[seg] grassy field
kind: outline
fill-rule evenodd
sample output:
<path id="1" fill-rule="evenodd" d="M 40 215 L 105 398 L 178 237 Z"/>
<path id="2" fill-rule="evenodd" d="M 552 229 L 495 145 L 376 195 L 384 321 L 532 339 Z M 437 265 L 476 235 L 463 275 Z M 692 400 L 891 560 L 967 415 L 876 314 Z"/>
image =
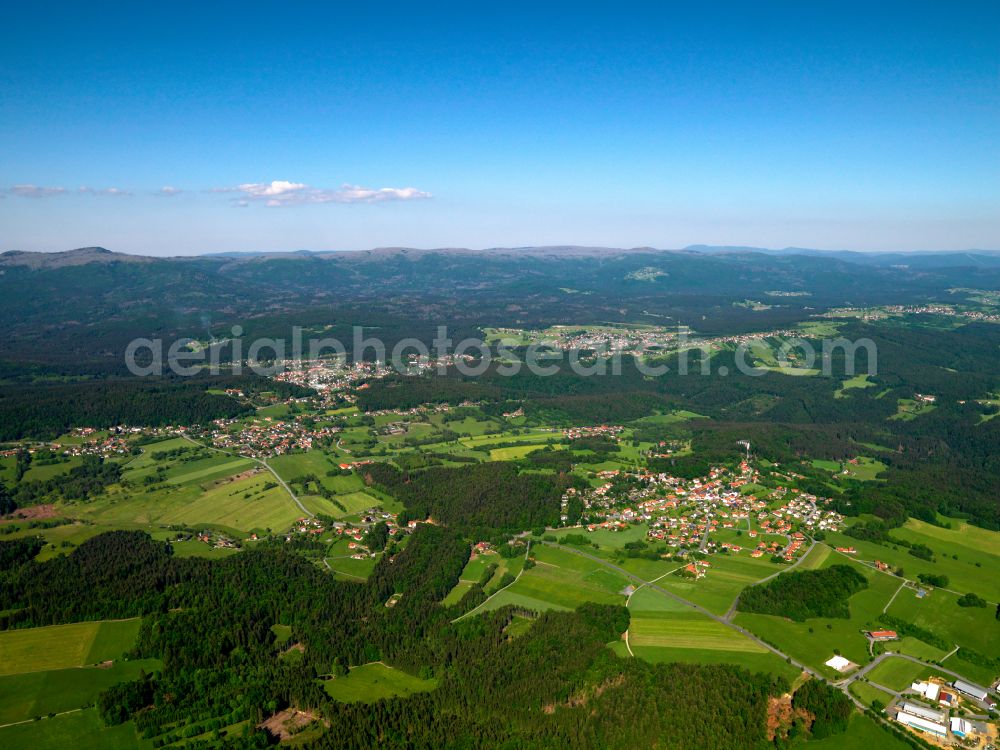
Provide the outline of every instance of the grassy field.
<path id="1" fill-rule="evenodd" d="M 834 392 L 834 398 L 843 398 L 847 395 L 845 392 L 852 389 L 860 389 L 874 387 L 875 383 L 869 381 L 869 374 L 859 374 L 847 379 L 843 380 L 839 389 Z"/>
<path id="2" fill-rule="evenodd" d="M 883 729 L 871 718 L 861 713 L 854 713 L 851 718 L 847 731 L 818 741 L 801 741 L 792 746 L 806 750 L 910 750 L 910 745 L 898 739 Z"/>
<path id="3" fill-rule="evenodd" d="M 140 619 L 118 621 L 99 621 L 26 629 L 19 629 L 0 632 L 0 675 L 7 675 L 84 666 L 116 658 L 133 645 L 137 637 Z"/>
<path id="4" fill-rule="evenodd" d="M 996 669 L 979 661 L 968 661 L 962 658 L 960 652 L 942 662 L 943 666 L 962 675 L 974 683 L 981 685 L 991 685 L 1000 675 Z"/>
<path id="5" fill-rule="evenodd" d="M 920 573 L 946 575 L 949 579 L 948 588 L 962 592 L 972 591 L 992 602 L 1000 602 L 1000 577 L 983 574 L 989 570 L 1000 570 L 1000 554 L 994 552 L 1000 533 L 977 529 L 964 538 L 962 531 L 941 529 L 918 521 L 909 520 L 904 527 L 892 530 L 891 535 L 915 543 L 924 543 L 934 552 L 934 561 L 923 560 L 910 554 L 906 548 L 858 540 L 841 533 L 829 532 L 825 542 L 831 546 L 853 546 L 857 549 L 856 559 L 867 561 L 881 560 L 895 568 L 903 568 L 906 578 L 916 580 Z"/>
<path id="6" fill-rule="evenodd" d="M 817 618 L 798 623 L 778 616 L 738 613 L 734 621 L 795 658 L 832 678 L 840 675 L 824 665 L 837 648 L 843 656 L 858 664 L 870 662 L 867 640 L 862 632 L 871 620 L 880 614 L 899 584 L 898 579 L 875 572 L 858 564 L 855 568 L 864 573 L 869 581 L 869 587 L 853 595 L 849 600 L 850 619 Z M 843 562 L 845 558 L 832 554 L 823 565 Z"/>
<path id="7" fill-rule="evenodd" d="M 649 587 L 641 587 L 627 601 L 631 616 L 628 642 L 635 657 L 654 662 L 729 663 L 743 666 L 754 671 L 766 671 L 792 680 L 799 674 L 797 670 L 763 647 L 734 630 L 695 611 L 661 592 Z M 622 650 L 616 646 L 616 651 L 623 655 Z"/>
<path id="8" fill-rule="evenodd" d="M 32 463 L 24 475 L 22 481 L 26 482 L 37 481 L 45 481 L 59 475 L 65 474 L 69 472 L 71 468 L 82 464 L 82 457 L 72 456 L 66 460 L 51 464 L 38 464 Z"/>
<path id="9" fill-rule="evenodd" d="M 877 688 L 869 683 L 860 680 L 852 683 L 849 689 L 851 693 L 862 701 L 866 705 L 871 706 L 874 701 L 878 701 L 884 706 L 889 705 L 894 698 L 893 695 Z"/>
<path id="10" fill-rule="evenodd" d="M 75 750 L 130 750 L 151 746 L 147 743 L 141 743 L 138 739 L 132 722 L 112 727 L 105 727 L 96 710 L 91 708 L 46 719 L 7 727 L 0 729 L 0 747 L 11 748 L 30 748 L 34 750 L 64 750 L 69 747 Z"/>
<path id="11" fill-rule="evenodd" d="M 330 557 L 326 558 L 326 562 L 330 569 L 345 578 L 355 580 L 362 580 L 367 579 L 371 574 L 379 558 L 367 558 L 360 560 L 354 559 L 349 556 L 341 556 L 339 557 Z"/>
<path id="12" fill-rule="evenodd" d="M 540 449 L 538 445 L 529 445 L 525 446 L 516 446 L 490 449 L 489 456 L 491 461 L 505 461 L 518 459 Z M 556 442 L 552 444 L 553 449 L 561 449 L 564 447 Z"/>
<path id="13" fill-rule="evenodd" d="M 673 592 L 686 599 L 696 602 L 715 614 L 724 614 L 742 590 L 747 586 L 782 569 L 764 557 L 753 559 L 745 552 L 740 554 L 712 556 L 709 561 L 711 565 L 705 577 L 696 581 L 671 575 L 659 580 L 658 585 Z"/>
<path id="14" fill-rule="evenodd" d="M 425 680 L 377 662 L 353 668 L 346 676 L 324 681 L 324 688 L 327 694 L 337 701 L 347 703 L 356 702 L 371 703 L 384 698 L 399 696 L 406 696 L 435 689 L 438 685 L 435 679 Z"/>
<path id="15" fill-rule="evenodd" d="M 589 601 L 610 604 L 623 604 L 626 598 L 620 593 L 628 583 L 624 576 L 608 569 L 602 564 L 554 547 L 535 545 L 532 549 L 537 562 L 536 566 L 524 572 L 516 582 L 496 595 L 485 605 L 485 609 L 494 609 L 509 604 L 516 604 L 534 610 L 557 609 L 574 609 L 582 603 Z"/>
<path id="16" fill-rule="evenodd" d="M 918 599 L 911 590 L 903 589 L 888 609 L 889 614 L 915 624 L 932 632 L 948 642 L 987 654 L 996 654 L 996 645 L 1000 636 L 1000 624 L 995 617 L 995 607 L 979 608 L 974 607 L 964 608 L 957 605 L 957 596 L 938 589 L 922 599 Z"/>
<path id="17" fill-rule="evenodd" d="M 904 637 L 899 640 L 891 643 L 891 651 L 912 656 L 929 661 L 937 661 L 944 658 L 948 652 L 925 643 L 913 637 Z"/>
<path id="18" fill-rule="evenodd" d="M 797 570 L 813 570 L 821 568 L 829 557 L 834 551 L 826 545 L 816 544 L 799 565 Z"/>
<path id="19" fill-rule="evenodd" d="M 232 470 L 244 472 L 253 465 L 244 461 L 231 461 L 182 473 L 150 492 L 139 490 L 123 490 L 99 497 L 85 504 L 70 506 L 71 513 L 102 524 L 115 525 L 181 524 L 191 526 L 211 525 L 237 533 L 269 528 L 282 531 L 303 515 L 284 489 L 277 485 L 269 473 L 262 471 L 251 474 L 229 475 Z M 187 465 L 192 467 L 202 462 L 192 462 Z M 268 484 L 276 485 L 265 489 Z"/>
<path id="20" fill-rule="evenodd" d="M 142 671 L 150 673 L 161 668 L 162 664 L 156 659 L 119 662 L 109 667 L 96 667 L 72 668 L 0 676 L 0 724 L 7 724 L 53 713 L 59 713 L 91 705 L 102 691 L 120 682 L 136 679 Z"/>
<path id="21" fill-rule="evenodd" d="M 902 690 L 910 686 L 913 681 L 924 680 L 931 676 L 938 676 L 947 677 L 944 673 L 937 671 L 930 667 L 915 663 L 905 659 L 889 657 L 875 667 L 867 674 L 867 678 L 871 681 L 895 690 Z"/>

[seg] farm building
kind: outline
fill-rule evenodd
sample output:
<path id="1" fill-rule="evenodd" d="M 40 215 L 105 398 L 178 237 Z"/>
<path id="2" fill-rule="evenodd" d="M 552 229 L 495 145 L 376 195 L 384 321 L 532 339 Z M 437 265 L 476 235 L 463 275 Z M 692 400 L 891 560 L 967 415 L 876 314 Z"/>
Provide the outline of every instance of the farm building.
<path id="1" fill-rule="evenodd" d="M 852 662 L 842 656 L 836 655 L 824 663 L 838 672 L 844 672 L 848 670 L 853 666 L 854 666 Z"/>
<path id="2" fill-rule="evenodd" d="M 930 721 L 943 724 L 947 717 L 947 712 L 930 708 L 923 705 L 911 702 L 904 702 L 901 707 L 902 711 L 908 714 L 915 715 Z"/>
<path id="3" fill-rule="evenodd" d="M 911 689 L 921 695 L 926 697 L 927 700 L 933 701 L 937 701 L 940 689 L 940 687 L 937 683 L 929 682 L 915 682 L 911 684 Z"/>
<path id="4" fill-rule="evenodd" d="M 961 680 L 956 680 L 950 684 L 956 691 L 979 701 L 986 701 L 988 697 L 988 693 L 985 689 Z"/>
<path id="5" fill-rule="evenodd" d="M 868 637 L 875 641 L 887 641 L 896 640 L 898 636 L 895 630 L 874 630 L 872 631 L 868 631 Z"/>
<path id="6" fill-rule="evenodd" d="M 918 730 L 942 737 L 947 736 L 947 727 L 943 724 L 927 720 L 921 717 L 910 714 L 903 711 L 899 711 L 895 719 L 900 723 Z"/>
<path id="7" fill-rule="evenodd" d="M 972 724 L 966 720 L 959 717 L 953 717 L 950 721 L 951 732 L 958 737 L 965 737 L 974 731 L 974 728 Z"/>

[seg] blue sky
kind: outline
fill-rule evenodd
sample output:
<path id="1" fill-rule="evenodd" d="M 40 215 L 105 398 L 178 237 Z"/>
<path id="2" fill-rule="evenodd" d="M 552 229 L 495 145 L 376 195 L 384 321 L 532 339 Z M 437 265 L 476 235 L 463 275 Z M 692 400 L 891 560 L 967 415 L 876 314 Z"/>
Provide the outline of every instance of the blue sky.
<path id="1" fill-rule="evenodd" d="M 863 249 L 1000 249 L 1000 8 L 997 2 L 620 4 L 415 4 L 202 3 L 17 4 L 6 7 L 0 42 L 0 249 L 57 250 L 94 244 L 121 251 L 164 255 L 233 250 L 359 249 L 385 245 L 490 247 L 547 244 L 679 247 L 695 243 Z"/>

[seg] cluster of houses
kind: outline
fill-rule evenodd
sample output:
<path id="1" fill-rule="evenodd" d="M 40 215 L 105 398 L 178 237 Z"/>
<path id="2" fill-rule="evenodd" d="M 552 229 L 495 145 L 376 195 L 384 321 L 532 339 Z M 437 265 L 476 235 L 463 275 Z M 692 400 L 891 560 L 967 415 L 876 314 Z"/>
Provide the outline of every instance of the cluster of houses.
<path id="1" fill-rule="evenodd" d="M 828 500 L 794 490 L 780 489 L 775 493 L 779 499 L 790 498 L 776 509 L 769 508 L 769 503 L 746 491 L 747 485 L 756 484 L 760 477 L 758 470 L 744 460 L 736 470 L 713 466 L 708 476 L 687 480 L 663 474 L 612 471 L 599 473 L 598 477 L 613 480 L 628 478 L 629 483 L 610 481 L 582 492 L 570 488 L 563 497 L 563 513 L 569 498 L 578 496 L 584 504 L 587 530 L 623 530 L 636 523 L 648 524 L 647 538 L 673 548 L 673 554 L 684 554 L 686 550 L 696 549 L 709 554 L 722 551 L 739 555 L 746 547 L 731 538 L 723 542 L 712 535 L 724 530 L 741 531 L 751 541 L 751 557 L 778 556 L 789 562 L 801 553 L 807 539 L 803 531 L 836 530 L 845 523 L 839 513 L 819 507 Z M 772 537 L 758 539 L 760 534 Z"/>
<path id="2" fill-rule="evenodd" d="M 569 428 L 564 430 L 563 434 L 567 439 L 571 440 L 590 437 L 606 437 L 616 441 L 624 429 L 624 427 L 619 425 L 597 425 L 599 426 L 577 427 Z"/>
<path id="3" fill-rule="evenodd" d="M 503 328 L 497 329 L 497 333 L 506 338 L 526 339 L 536 344 L 544 344 L 551 348 L 566 351 L 591 351 L 601 354 L 617 353 L 643 355 L 651 351 L 668 349 L 676 346 L 678 332 L 662 327 L 636 327 L 596 328 L 590 329 L 574 326 L 554 326 L 544 331 Z"/>
<path id="4" fill-rule="evenodd" d="M 330 425 L 319 427 L 308 427 L 301 418 L 286 420 L 276 420 L 266 417 L 258 421 L 244 422 L 233 419 L 223 419 L 215 420 L 210 435 L 213 444 L 218 448 L 236 450 L 243 455 L 259 458 L 263 458 L 288 453 L 294 450 L 310 450 L 317 441 L 332 437 L 340 432 L 340 427 Z"/>
<path id="5" fill-rule="evenodd" d="M 382 379 L 392 374 L 395 370 L 383 363 L 368 361 L 361 361 L 349 363 L 340 358 L 314 359 L 285 362 L 283 371 L 274 376 L 276 380 L 312 388 L 322 395 L 335 394 L 347 391 L 358 384 L 366 381 Z"/>
<path id="6" fill-rule="evenodd" d="M 60 440 L 53 441 L 46 446 L 29 446 L 28 451 L 32 454 L 41 449 L 46 448 L 52 452 L 65 456 L 77 456 L 94 455 L 105 457 L 128 455 L 131 449 L 128 440 L 142 434 L 155 434 L 149 430 L 141 427 L 117 426 L 106 430 L 100 430 L 90 427 L 75 428 L 70 434 L 72 439 L 64 441 Z M 5 451 L 3 455 L 15 455 L 18 449 Z"/>

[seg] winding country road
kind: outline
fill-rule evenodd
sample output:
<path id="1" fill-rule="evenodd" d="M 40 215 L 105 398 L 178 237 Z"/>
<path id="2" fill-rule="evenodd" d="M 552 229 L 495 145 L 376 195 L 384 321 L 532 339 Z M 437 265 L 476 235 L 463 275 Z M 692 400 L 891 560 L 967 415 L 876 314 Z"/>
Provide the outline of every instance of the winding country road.
<path id="1" fill-rule="evenodd" d="M 625 569 L 606 560 L 578 549 L 551 542 L 542 541 L 541 543 L 578 555 L 603 565 L 644 586 L 649 587 L 700 613 L 721 624 L 738 632 L 799 669 L 821 680 L 827 680 L 821 674 L 761 639 L 751 632 L 731 621 L 738 599 L 733 604 L 724 616 L 716 615 L 700 605 L 686 599 L 652 581 L 647 581 Z M 869 708 L 861 701 L 849 692 L 850 685 L 867 674 L 879 664 L 887 658 L 901 658 L 934 669 L 958 679 L 969 681 L 967 678 L 956 672 L 908 655 L 891 652 L 885 652 L 847 678 L 831 683 L 838 688 L 863 712 Z M 795 565 L 783 569 L 753 585 L 757 585 L 791 569 Z M 899 692 L 886 689 L 886 692 L 899 696 Z M 796 565 L 808 555 L 808 552 L 797 560 Z M 816 545 L 814 540 L 809 551 Z"/>
<path id="2" fill-rule="evenodd" d="M 236 458 L 246 459 L 264 467 L 286 491 L 294 502 L 305 515 L 312 518 L 316 515 L 306 508 L 295 494 L 291 488 L 265 460 L 239 454 L 226 450 L 204 444 L 192 438 L 185 433 L 179 431 L 178 435 L 184 439 L 200 447 L 216 452 Z"/>
<path id="3" fill-rule="evenodd" d="M 628 578 L 657 591 L 727 627 L 734 630 L 803 671 L 820 679 L 825 679 L 821 674 L 759 638 L 753 633 L 721 616 L 714 614 L 702 606 L 686 599 L 669 590 L 658 585 L 654 582 L 647 581 L 625 569 L 608 561 L 580 550 L 550 542 L 542 541 L 543 544 L 576 554 L 601 564 L 620 573 Z M 854 696 L 847 694 L 859 708 L 865 708 Z"/>
<path id="4" fill-rule="evenodd" d="M 764 578 L 748 585 L 751 586 L 757 586 L 765 583 L 775 578 L 785 572 L 792 570 L 802 563 L 817 544 L 816 540 L 812 540 L 810 545 L 804 554 L 798 557 L 792 564 L 787 567 L 781 568 Z M 734 615 L 739 601 L 738 595 L 724 615 L 725 620 L 730 621 Z"/>

